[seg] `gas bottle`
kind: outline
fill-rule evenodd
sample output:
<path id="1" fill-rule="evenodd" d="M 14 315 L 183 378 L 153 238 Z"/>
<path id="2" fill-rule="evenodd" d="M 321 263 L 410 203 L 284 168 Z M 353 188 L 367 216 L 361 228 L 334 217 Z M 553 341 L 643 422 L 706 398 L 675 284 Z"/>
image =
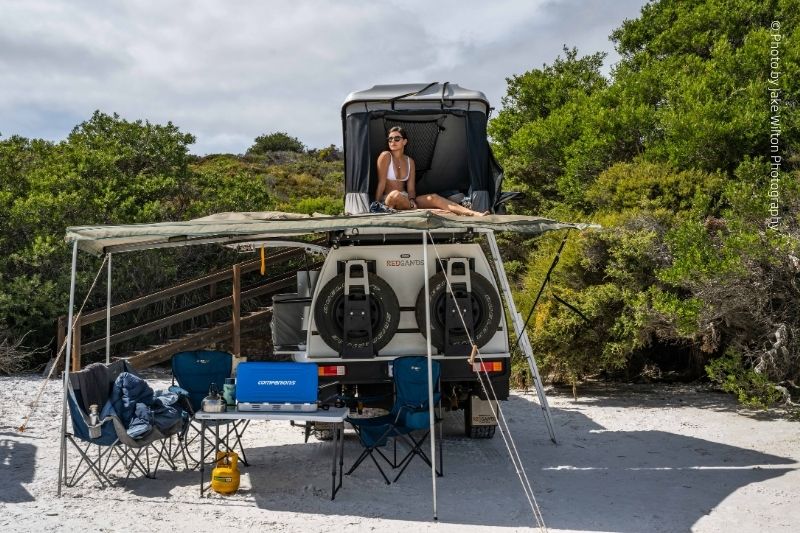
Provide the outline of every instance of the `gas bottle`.
<path id="1" fill-rule="evenodd" d="M 238 455 L 233 452 L 228 452 L 218 451 L 216 455 L 216 465 L 212 472 L 211 488 L 215 491 L 221 494 L 231 494 L 238 490 L 240 482 L 240 473 L 238 467 Z"/>

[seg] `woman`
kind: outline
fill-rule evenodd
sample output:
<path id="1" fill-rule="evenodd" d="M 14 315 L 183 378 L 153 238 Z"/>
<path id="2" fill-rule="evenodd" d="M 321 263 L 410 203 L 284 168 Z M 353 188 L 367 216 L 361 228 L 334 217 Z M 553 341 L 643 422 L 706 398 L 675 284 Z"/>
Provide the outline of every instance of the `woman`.
<path id="1" fill-rule="evenodd" d="M 379 179 L 375 197 L 389 207 L 396 210 L 404 210 L 420 208 L 440 209 L 461 215 L 472 216 L 481 216 L 489 214 L 489 212 L 480 213 L 469 209 L 436 194 L 427 194 L 417 197 L 415 187 L 415 161 L 404 153 L 408 140 L 405 130 L 398 126 L 390 128 L 387 138 L 389 150 L 382 152 L 378 158 L 377 165 Z"/>

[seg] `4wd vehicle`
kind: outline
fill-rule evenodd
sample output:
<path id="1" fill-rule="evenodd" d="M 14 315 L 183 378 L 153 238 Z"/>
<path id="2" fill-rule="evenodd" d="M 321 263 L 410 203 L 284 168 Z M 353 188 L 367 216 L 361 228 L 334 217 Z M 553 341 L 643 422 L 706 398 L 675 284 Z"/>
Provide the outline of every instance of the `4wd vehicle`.
<path id="1" fill-rule="evenodd" d="M 495 274 L 481 244 L 482 233 L 465 228 L 431 231 L 430 260 L 424 273 L 422 233 L 390 228 L 357 228 L 329 233 L 329 250 L 321 270 L 299 273 L 298 293 L 276 296 L 273 308 L 273 339 L 276 352 L 319 365 L 321 399 L 339 395 L 354 403 L 391 402 L 391 362 L 400 355 L 427 355 L 424 280 L 429 277 L 431 316 L 431 338 L 435 358 L 441 360 L 443 404 L 450 409 L 465 409 L 465 433 L 473 437 L 492 437 L 497 424 L 476 372 L 488 371 L 497 400 L 508 398 L 510 366 L 508 332 Z M 470 200 L 473 210 L 502 213 L 502 204 L 515 195 L 501 192 L 502 172 L 492 155 L 485 131 L 490 107 L 484 94 L 448 84 L 378 86 L 349 95 L 342 108 L 346 186 L 345 211 L 352 216 L 368 212 L 378 182 L 376 162 L 391 126 L 403 126 L 410 138 L 406 151 L 416 162 L 417 194 L 458 191 Z M 480 350 L 483 362 L 470 362 L 471 338 Z M 494 236 L 489 231 L 486 238 L 496 254 Z M 500 269 L 503 286 L 507 289 L 504 272 Z M 448 278 L 455 297 L 449 295 Z"/>

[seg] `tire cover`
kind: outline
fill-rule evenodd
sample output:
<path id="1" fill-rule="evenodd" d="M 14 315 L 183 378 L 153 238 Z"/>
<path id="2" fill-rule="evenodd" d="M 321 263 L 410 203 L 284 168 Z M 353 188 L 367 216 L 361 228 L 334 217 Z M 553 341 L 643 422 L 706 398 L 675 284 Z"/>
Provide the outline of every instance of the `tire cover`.
<path id="1" fill-rule="evenodd" d="M 314 317 L 316 329 L 326 344 L 338 352 L 341 352 L 343 337 L 344 294 L 345 274 L 340 274 L 326 283 L 320 291 L 314 306 Z M 370 293 L 369 297 L 373 336 L 372 342 L 376 352 L 386 346 L 396 333 L 400 317 L 399 303 L 394 292 L 387 282 L 375 274 L 368 273 Z M 370 339 L 366 336 L 355 338 L 349 337 L 348 345 L 354 348 L 364 348 L 368 346 Z"/>
<path id="2" fill-rule="evenodd" d="M 474 340 L 479 348 L 486 344 L 496 334 L 503 312 L 502 306 L 498 293 L 489 280 L 480 274 L 470 271 Z M 429 282 L 431 307 L 431 343 L 442 352 L 445 347 L 443 313 L 446 304 L 447 280 L 444 272 L 439 272 L 430 278 Z M 425 295 L 423 286 L 418 295 L 415 309 L 416 321 L 422 335 L 426 337 Z M 465 334 L 455 336 L 454 345 L 469 344 L 469 337 Z"/>

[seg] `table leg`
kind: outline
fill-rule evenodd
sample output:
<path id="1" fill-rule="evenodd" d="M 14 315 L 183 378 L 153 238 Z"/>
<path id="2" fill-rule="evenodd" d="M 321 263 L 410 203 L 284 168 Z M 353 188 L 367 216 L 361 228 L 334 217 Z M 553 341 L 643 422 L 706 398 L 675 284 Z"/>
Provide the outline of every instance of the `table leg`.
<path id="1" fill-rule="evenodd" d="M 339 437 L 339 478 L 337 490 L 342 487 L 343 462 L 344 436 L 344 431 L 345 427 L 343 421 L 339 427 L 340 436 Z"/>
<path id="2" fill-rule="evenodd" d="M 333 433 L 333 453 L 332 476 L 332 496 L 331 500 L 335 499 L 336 494 L 342 485 L 343 461 L 343 449 L 344 445 L 343 438 L 344 423 L 340 424 L 334 424 Z M 337 454 L 338 456 L 338 484 L 337 481 L 337 462 L 336 464 Z"/>
<path id="3" fill-rule="evenodd" d="M 203 494 L 204 482 L 204 469 L 205 460 L 204 462 L 205 440 L 205 431 L 206 425 L 205 420 L 201 420 L 201 427 L 200 438 L 201 442 L 200 459 L 200 495 L 202 499 Z"/>
<path id="4" fill-rule="evenodd" d="M 336 491 L 336 460 L 338 441 L 338 426 L 334 426 L 333 431 L 333 445 L 332 464 L 331 471 L 332 475 L 331 496 L 331 500 L 335 499 Z"/>

